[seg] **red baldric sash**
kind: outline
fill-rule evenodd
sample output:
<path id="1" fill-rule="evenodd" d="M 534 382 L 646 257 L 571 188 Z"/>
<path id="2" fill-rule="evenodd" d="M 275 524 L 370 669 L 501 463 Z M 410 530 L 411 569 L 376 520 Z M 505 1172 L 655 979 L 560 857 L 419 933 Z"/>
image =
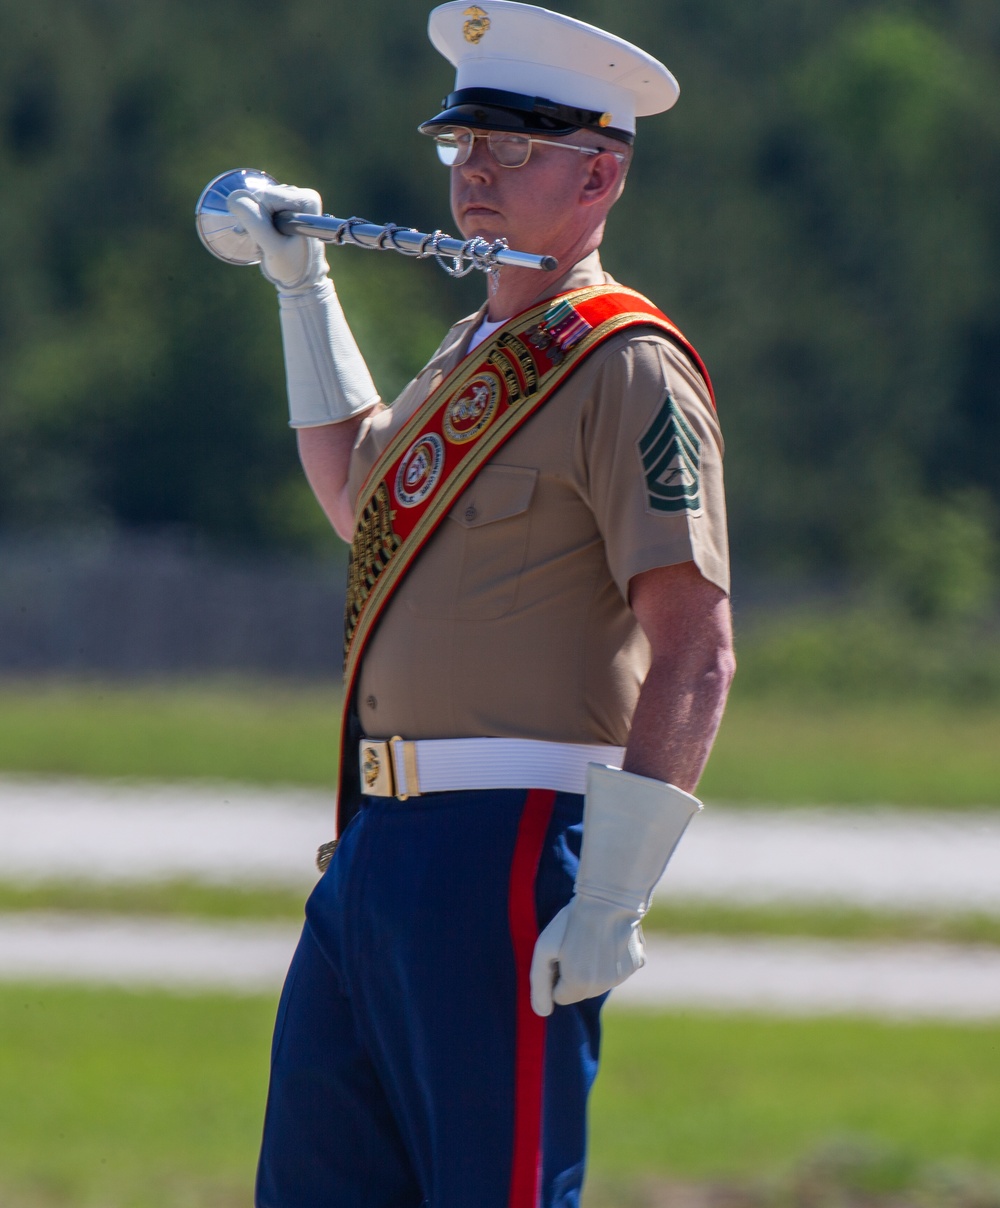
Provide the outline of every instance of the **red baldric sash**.
<path id="1" fill-rule="evenodd" d="M 714 405 L 712 387 L 701 359 L 674 324 L 643 296 L 619 285 L 600 285 L 574 290 L 546 300 L 512 318 L 458 364 L 395 435 L 371 470 L 359 494 L 349 568 L 345 620 L 345 702 L 341 760 L 355 756 L 343 746 L 357 673 L 364 649 L 390 597 L 451 507 L 489 459 L 548 399 L 586 357 L 608 337 L 625 328 L 640 325 L 658 328 L 685 351 L 703 376 Z M 339 808 L 339 823 L 347 821 Z"/>

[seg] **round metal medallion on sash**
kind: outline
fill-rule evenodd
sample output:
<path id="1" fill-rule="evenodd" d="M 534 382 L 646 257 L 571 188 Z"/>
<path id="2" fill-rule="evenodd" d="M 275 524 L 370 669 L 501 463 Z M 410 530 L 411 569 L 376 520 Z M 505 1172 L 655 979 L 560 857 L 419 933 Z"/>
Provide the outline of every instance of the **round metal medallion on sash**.
<path id="1" fill-rule="evenodd" d="M 443 427 L 446 437 L 451 443 L 460 444 L 474 439 L 487 427 L 495 414 L 500 393 L 500 381 L 494 373 L 485 370 L 473 377 L 448 405 L 443 416 Z"/>
<path id="2" fill-rule="evenodd" d="M 410 446 L 399 465 L 395 480 L 395 494 L 397 502 L 404 507 L 413 507 L 425 501 L 439 483 L 444 460 L 444 445 L 437 433 L 425 433 Z"/>

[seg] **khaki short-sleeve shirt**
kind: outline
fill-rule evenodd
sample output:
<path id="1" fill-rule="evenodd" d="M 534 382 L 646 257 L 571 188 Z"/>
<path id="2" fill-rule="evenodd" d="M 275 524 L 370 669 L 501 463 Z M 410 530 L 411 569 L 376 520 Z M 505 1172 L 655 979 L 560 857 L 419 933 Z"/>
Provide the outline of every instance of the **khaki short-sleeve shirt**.
<path id="1" fill-rule="evenodd" d="M 728 593 L 729 579 L 721 432 L 703 380 L 685 354 L 654 329 L 619 332 L 599 346 L 536 413 L 503 445 L 457 501 L 397 588 L 367 645 L 358 676 L 358 712 L 368 736 L 409 738 L 495 736 L 625 745 L 638 693 L 649 666 L 649 647 L 628 604 L 629 581 L 644 570 L 693 561 L 705 577 Z M 463 357 L 481 313 L 457 323 L 423 371 L 389 408 L 375 412 L 363 426 L 352 459 L 349 485 L 355 500 L 377 456 L 414 410 Z M 559 290 L 610 282 L 595 252 L 572 269 Z"/>

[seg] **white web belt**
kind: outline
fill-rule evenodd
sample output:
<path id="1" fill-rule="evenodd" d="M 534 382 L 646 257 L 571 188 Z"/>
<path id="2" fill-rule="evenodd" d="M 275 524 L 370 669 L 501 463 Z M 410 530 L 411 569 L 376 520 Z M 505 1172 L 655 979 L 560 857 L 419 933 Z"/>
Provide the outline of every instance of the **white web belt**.
<path id="1" fill-rule="evenodd" d="M 444 739 L 409 741 L 396 737 L 386 740 L 361 740 L 359 751 L 362 792 L 372 796 L 405 798 L 428 793 L 485 789 L 545 789 L 583 794 L 585 790 L 587 765 L 591 762 L 621 768 L 625 748 L 600 744 L 588 745 L 504 738 Z"/>

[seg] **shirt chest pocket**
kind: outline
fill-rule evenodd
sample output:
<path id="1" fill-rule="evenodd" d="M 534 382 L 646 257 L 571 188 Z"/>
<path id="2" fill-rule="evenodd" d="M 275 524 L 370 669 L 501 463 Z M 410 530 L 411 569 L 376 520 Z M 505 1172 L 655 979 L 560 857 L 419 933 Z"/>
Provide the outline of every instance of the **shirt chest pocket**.
<path id="1" fill-rule="evenodd" d="M 415 568 L 423 580 L 433 580 L 435 591 L 432 599 L 426 588 L 409 601 L 412 612 L 457 620 L 495 619 L 508 613 L 515 605 L 519 580 L 525 564 L 530 526 L 530 505 L 539 472 L 534 469 L 501 465 L 486 465 L 456 502 Z"/>

